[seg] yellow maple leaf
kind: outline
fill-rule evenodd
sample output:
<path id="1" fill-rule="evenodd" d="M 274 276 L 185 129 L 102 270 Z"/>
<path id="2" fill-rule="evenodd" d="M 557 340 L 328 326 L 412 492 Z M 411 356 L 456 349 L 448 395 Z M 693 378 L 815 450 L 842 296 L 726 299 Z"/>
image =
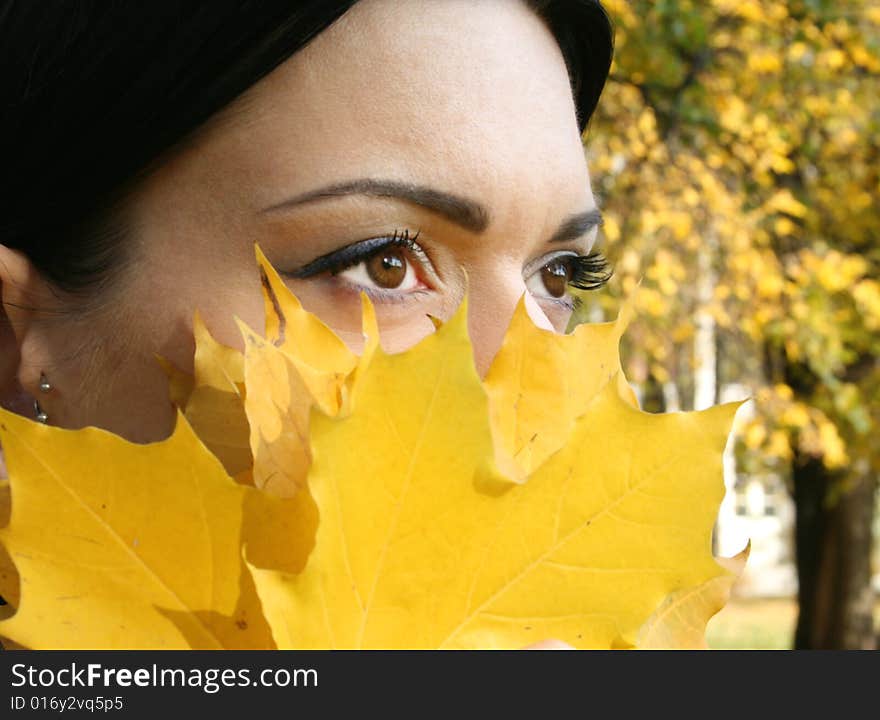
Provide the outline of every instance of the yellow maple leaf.
<path id="1" fill-rule="evenodd" d="M 489 411 L 498 468 L 509 478 L 521 483 L 567 440 L 574 422 L 586 409 L 590 400 L 611 380 L 619 376 L 624 397 L 632 398 L 631 391 L 623 380 L 618 351 L 619 341 L 631 317 L 631 305 L 626 303 L 616 322 L 580 324 L 567 336 L 535 327 L 527 313 L 525 302 L 521 299 L 512 318 L 504 343 L 496 355 L 485 379 L 484 387 L 489 398 Z"/>
<path id="2" fill-rule="evenodd" d="M 41 425 L 4 410 L 0 412 L 0 432 L 13 487 L 11 519 L 0 538 L 15 563 L 22 582 L 16 614 L 0 624 L 0 634 L 33 649 L 116 648 L 252 648 L 272 646 L 249 575 L 242 571 L 241 542 L 246 537 L 265 563 L 283 562 L 291 572 L 299 569 L 310 546 L 317 518 L 305 495 L 296 501 L 285 501 L 234 483 L 179 414 L 174 434 L 164 442 L 137 446 L 95 427 L 72 431 Z"/>
<path id="3" fill-rule="evenodd" d="M 706 597 L 706 589 L 724 585 L 728 574 L 711 556 L 711 531 L 723 491 L 719 462 L 735 406 L 657 417 L 637 410 L 620 372 L 617 345 L 626 318 L 564 337 L 541 334 L 519 310 L 486 384 L 477 376 L 466 328 L 466 304 L 433 334 L 405 353 L 386 355 L 379 347 L 374 311 L 364 302 L 365 352 L 358 358 L 299 304 L 258 251 L 267 314 L 265 339 L 243 326 L 244 356 L 200 338 L 206 368 L 194 382 L 186 406 L 200 387 L 216 387 L 242 399 L 257 488 L 236 484 L 181 414 L 171 439 L 140 446 L 94 428 L 67 432 L 2 412 L 0 433 L 12 480 L 12 518 L 0 536 L 22 576 L 17 613 L 0 623 L 0 634 L 29 647 L 520 647 L 552 636 L 580 647 L 634 647 L 666 633 L 687 647 L 714 611 L 718 602 L 688 602 L 689 628 L 669 630 L 663 603 Z M 547 379 L 547 372 L 573 376 Z"/>
<path id="4" fill-rule="evenodd" d="M 577 421 L 568 442 L 522 485 L 515 485 L 492 470 L 493 449 L 486 398 L 472 363 L 464 311 L 409 352 L 388 357 L 378 349 L 362 384 L 355 391 L 352 414 L 343 419 L 312 417 L 313 464 L 308 483 L 321 514 L 314 550 L 301 574 L 292 575 L 251 566 L 266 615 L 279 648 L 515 648 L 552 636 L 579 647 L 634 647 L 640 627 L 668 594 L 706 583 L 726 573 L 711 556 L 711 530 L 724 489 L 720 477 L 720 459 L 735 406 L 725 406 L 700 413 L 654 416 L 635 410 L 620 398 L 616 383 L 608 383 Z"/>
<path id="5" fill-rule="evenodd" d="M 246 387 L 250 388 L 243 409 L 249 422 L 250 446 L 253 458 L 252 475 L 255 486 L 283 497 L 291 497 L 305 485 L 311 457 L 309 442 L 309 418 L 313 405 L 330 415 L 336 415 L 342 408 L 359 360 L 336 335 L 314 315 L 305 311 L 257 246 L 257 261 L 260 268 L 266 314 L 267 337 L 263 338 L 241 321 L 239 325 L 245 344 L 243 360 Z M 364 295 L 364 326 L 373 343 L 379 342 L 372 305 Z"/>
<path id="6" fill-rule="evenodd" d="M 194 377 L 184 373 L 164 358 L 157 358 L 169 379 L 171 402 L 184 410 L 187 420 L 205 444 L 236 480 L 282 496 L 291 496 L 304 484 L 309 462 L 308 417 L 313 403 L 329 414 L 339 412 L 357 359 L 337 336 L 313 314 L 306 312 L 256 245 L 255 249 L 263 288 L 267 338 L 263 338 L 244 323 L 238 322 L 246 349 L 244 354 L 213 340 L 197 310 L 193 322 L 195 346 Z"/>
<path id="7" fill-rule="evenodd" d="M 262 284 L 266 314 L 266 340 L 286 353 L 294 364 L 315 401 L 325 412 L 332 414 L 338 411 L 343 401 L 342 390 L 346 378 L 357 364 L 357 358 L 337 335 L 314 315 L 305 310 L 265 257 L 257 245 L 256 250 Z"/>
<path id="8" fill-rule="evenodd" d="M 4 617 L 19 604 L 19 577 L 14 564 L 5 547 L 0 544 L 0 595 L 8 605 L 0 608 L 0 618 Z M 0 483 L 0 529 L 8 524 L 11 512 L 11 490 L 8 478 L 1 478 Z"/>
<path id="9" fill-rule="evenodd" d="M 251 448 L 249 441 L 249 428 L 244 406 L 246 400 L 244 360 L 241 353 L 214 340 L 197 310 L 192 324 L 196 346 L 194 358 L 194 384 L 185 404 L 185 416 L 200 438 L 233 477 L 246 475 L 253 463 Z"/>
<path id="10" fill-rule="evenodd" d="M 281 350 L 258 335 L 241 322 L 240 329 L 245 340 L 245 376 L 249 391 L 244 405 L 250 424 L 250 443 L 253 453 L 253 479 L 256 487 L 280 496 L 294 496 L 305 484 L 310 461 L 309 433 L 309 416 L 312 405 L 312 397 L 291 359 Z"/>
<path id="11" fill-rule="evenodd" d="M 732 558 L 722 558 L 719 562 L 727 571 L 699 585 L 682 589 L 669 595 L 640 629 L 637 639 L 637 648 L 642 649 L 708 649 L 705 638 L 706 620 L 722 609 L 729 598 L 733 585 L 744 569 L 749 553 L 748 545 L 740 554 Z"/>
<path id="12" fill-rule="evenodd" d="M 194 376 L 181 370 L 168 360 L 162 356 L 157 354 L 155 358 L 169 380 L 169 399 L 174 406 L 180 409 L 184 410 L 195 386 L 195 380 Z"/>

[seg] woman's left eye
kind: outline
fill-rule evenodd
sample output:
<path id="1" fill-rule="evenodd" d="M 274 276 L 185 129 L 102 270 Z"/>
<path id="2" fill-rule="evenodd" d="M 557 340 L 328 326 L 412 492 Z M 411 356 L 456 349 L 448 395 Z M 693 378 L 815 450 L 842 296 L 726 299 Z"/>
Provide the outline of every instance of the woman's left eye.
<path id="1" fill-rule="evenodd" d="M 571 287 L 586 290 L 598 289 L 605 285 L 612 275 L 611 270 L 605 257 L 600 252 L 593 252 L 584 256 L 573 253 L 560 254 L 542 262 L 536 269 L 527 268 L 525 282 L 528 290 L 533 297 L 557 300 L 565 297 Z"/>

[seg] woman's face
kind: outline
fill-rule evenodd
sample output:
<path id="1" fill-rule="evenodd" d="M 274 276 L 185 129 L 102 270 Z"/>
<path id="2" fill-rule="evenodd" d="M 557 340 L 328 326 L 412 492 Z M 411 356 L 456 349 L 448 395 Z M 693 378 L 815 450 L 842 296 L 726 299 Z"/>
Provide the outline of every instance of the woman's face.
<path id="1" fill-rule="evenodd" d="M 434 329 L 427 315 L 448 318 L 468 293 L 470 330 L 478 370 L 485 372 L 499 346 L 512 313 L 523 292 L 535 323 L 562 331 L 570 311 L 558 274 L 566 256 L 587 252 L 595 238 L 597 218 L 564 60 L 551 32 L 525 4 L 513 1 L 364 0 L 210 123 L 196 141 L 157 171 L 133 199 L 131 262 L 121 269 L 115 288 L 103 291 L 97 311 L 43 321 L 10 309 L 20 349 L 22 385 L 40 401 L 52 424 L 70 427 L 96 424 L 141 442 L 165 437 L 174 426 L 165 377 L 153 356 L 160 353 L 181 368 L 192 370 L 192 316 L 198 308 L 217 340 L 243 348 L 233 315 L 262 332 L 263 305 L 253 246 L 257 242 L 297 296 L 358 352 L 361 343 L 359 291 L 367 291 L 376 306 L 384 349 L 394 352 L 412 345 Z M 7 255 L 4 300 L 23 287 L 44 299 L 52 296 L 28 268 Z M 54 387 L 48 395 L 37 391 L 41 370 Z"/>

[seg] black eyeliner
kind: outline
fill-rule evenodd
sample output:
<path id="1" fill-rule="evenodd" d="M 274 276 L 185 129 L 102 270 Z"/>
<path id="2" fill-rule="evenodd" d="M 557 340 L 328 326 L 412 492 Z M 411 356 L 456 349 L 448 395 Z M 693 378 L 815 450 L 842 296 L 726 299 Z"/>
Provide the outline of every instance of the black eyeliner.
<path id="1" fill-rule="evenodd" d="M 321 256 L 301 267 L 285 274 L 295 279 L 306 279 L 326 272 L 335 275 L 369 258 L 378 251 L 389 246 L 412 248 L 419 234 L 418 232 L 411 238 L 407 229 L 401 233 L 395 231 L 392 235 L 368 239 L 360 241 Z"/>

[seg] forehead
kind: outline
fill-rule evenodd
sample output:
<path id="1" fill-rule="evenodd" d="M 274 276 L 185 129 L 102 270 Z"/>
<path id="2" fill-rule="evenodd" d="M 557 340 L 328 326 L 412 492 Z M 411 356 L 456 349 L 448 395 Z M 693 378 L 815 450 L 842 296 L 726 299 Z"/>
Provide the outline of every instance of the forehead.
<path id="1" fill-rule="evenodd" d="M 246 95 L 218 143 L 226 160 L 259 181 L 262 204 L 278 201 L 278 194 L 363 177 L 381 177 L 426 184 L 479 197 L 492 204 L 492 193 L 513 183 L 545 187 L 552 177 L 583 189 L 588 184 L 567 70 L 559 47 L 541 19 L 519 0 L 362 0 L 335 24 L 255 86 Z"/>

